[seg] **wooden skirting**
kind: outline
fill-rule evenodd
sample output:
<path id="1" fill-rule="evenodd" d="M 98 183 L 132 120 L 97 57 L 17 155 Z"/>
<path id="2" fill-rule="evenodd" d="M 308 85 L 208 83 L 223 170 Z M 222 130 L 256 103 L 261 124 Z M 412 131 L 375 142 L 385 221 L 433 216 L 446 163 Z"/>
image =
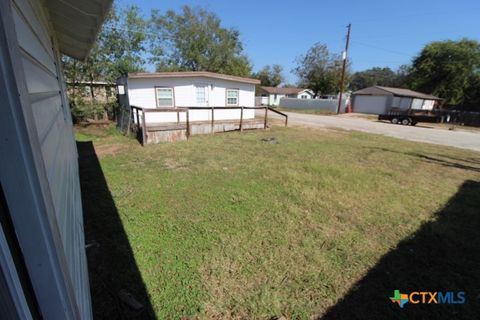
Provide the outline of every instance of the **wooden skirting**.
<path id="1" fill-rule="evenodd" d="M 264 129 L 264 121 L 256 119 L 245 119 L 242 123 L 242 128 L 240 128 L 240 120 L 229 120 L 217 121 L 212 125 L 212 121 L 198 121 L 190 122 L 188 136 L 187 133 L 187 125 L 184 123 L 151 123 L 146 125 L 146 144 L 154 144 L 162 142 L 168 142 L 186 140 L 189 135 L 210 134 L 223 132 L 245 130 Z"/>

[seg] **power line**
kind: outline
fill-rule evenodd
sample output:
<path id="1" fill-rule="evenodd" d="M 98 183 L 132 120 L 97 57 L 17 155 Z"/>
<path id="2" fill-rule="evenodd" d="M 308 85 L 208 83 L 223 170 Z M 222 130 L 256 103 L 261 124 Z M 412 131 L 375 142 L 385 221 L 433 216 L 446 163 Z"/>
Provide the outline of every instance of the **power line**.
<path id="1" fill-rule="evenodd" d="M 374 22 L 387 21 L 385 20 L 392 21 L 394 18 L 397 25 L 400 22 L 411 23 L 412 21 L 406 19 L 410 18 L 430 16 L 448 15 L 449 17 L 455 14 L 464 16 L 465 12 L 477 12 L 480 10 L 480 6 L 475 8 L 464 8 L 465 11 L 448 11 L 432 12 L 434 11 L 426 12 L 422 12 L 404 15 L 394 16 L 396 15 L 390 16 L 390 15 L 382 17 L 373 18 L 367 19 L 352 20 L 353 23 Z"/>
<path id="2" fill-rule="evenodd" d="M 375 45 L 372 45 L 370 44 L 352 40 L 352 43 L 358 44 L 363 46 L 372 48 L 383 51 L 388 52 L 395 54 L 411 57 L 413 56 L 413 54 L 405 53 L 406 52 L 401 52 L 385 48 L 379 47 Z"/>

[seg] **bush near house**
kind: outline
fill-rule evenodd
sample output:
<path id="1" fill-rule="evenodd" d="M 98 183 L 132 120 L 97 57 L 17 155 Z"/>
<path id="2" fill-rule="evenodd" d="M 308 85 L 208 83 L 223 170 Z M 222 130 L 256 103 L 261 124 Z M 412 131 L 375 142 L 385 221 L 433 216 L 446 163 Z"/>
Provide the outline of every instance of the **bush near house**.
<path id="1" fill-rule="evenodd" d="M 75 124 L 77 124 L 91 120 L 114 120 L 115 116 L 115 111 L 118 107 L 118 102 L 100 103 L 88 103 L 81 101 L 76 103 L 71 101 L 70 108 L 71 106 L 72 119 Z"/>

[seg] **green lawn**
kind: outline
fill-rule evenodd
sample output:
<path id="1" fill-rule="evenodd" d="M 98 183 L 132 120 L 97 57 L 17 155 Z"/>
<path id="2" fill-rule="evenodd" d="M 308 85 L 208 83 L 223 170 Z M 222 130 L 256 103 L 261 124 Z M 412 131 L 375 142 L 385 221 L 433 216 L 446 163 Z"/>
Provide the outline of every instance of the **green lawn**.
<path id="1" fill-rule="evenodd" d="M 479 204 L 480 154 L 457 149 L 403 141 L 376 135 L 345 131 L 274 127 L 269 131 L 194 136 L 188 141 L 140 147 L 137 142 L 106 130 L 78 129 L 78 141 L 93 141 L 108 188 L 101 191 L 102 179 L 90 166 L 94 165 L 92 158 L 80 160 L 87 239 L 96 239 L 101 249 L 90 268 L 94 315 L 100 318 L 115 318 L 130 312 L 116 297 L 118 290 L 126 289 L 148 309 L 130 313 L 131 317 L 170 319 L 190 318 L 241 319 L 285 317 L 295 319 L 328 316 L 330 308 L 336 305 L 336 318 L 343 318 L 356 307 L 363 312 L 352 289 L 365 290 L 362 296 L 373 303 L 369 314 L 354 313 L 355 317 L 367 319 L 401 317 L 417 307 L 412 305 L 402 311 L 388 300 L 394 289 L 403 289 L 402 284 L 411 283 L 411 290 L 465 290 L 471 305 L 433 308 L 436 316 L 449 318 L 462 312 L 477 316 L 480 279 L 478 272 L 480 236 Z M 424 245 L 438 240 L 447 241 L 440 253 Z M 460 254 L 459 262 L 451 264 L 451 254 Z M 278 144 L 260 141 L 275 136 Z M 436 266 L 429 266 L 429 260 L 436 261 Z M 351 299 L 347 305 L 341 305 L 345 299 Z M 476 264 L 476 271 L 468 271 Z"/>

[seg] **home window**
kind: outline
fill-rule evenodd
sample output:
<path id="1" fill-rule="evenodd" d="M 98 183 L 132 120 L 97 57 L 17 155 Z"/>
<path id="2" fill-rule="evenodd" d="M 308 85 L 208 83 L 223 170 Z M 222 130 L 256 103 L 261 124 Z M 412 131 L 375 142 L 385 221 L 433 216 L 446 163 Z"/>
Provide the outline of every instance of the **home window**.
<path id="1" fill-rule="evenodd" d="M 239 90 L 237 89 L 227 89 L 226 96 L 227 94 L 227 106 L 234 106 L 239 104 Z"/>
<path id="2" fill-rule="evenodd" d="M 301 99 L 308 99 L 308 96 L 306 95 L 301 95 Z"/>
<path id="3" fill-rule="evenodd" d="M 206 102 L 206 86 L 197 86 L 195 87 L 196 97 L 196 101 L 197 105 L 204 105 Z"/>
<path id="4" fill-rule="evenodd" d="M 173 88 L 156 88 L 157 107 L 172 107 L 174 106 L 173 99 Z"/>
<path id="5" fill-rule="evenodd" d="M 119 85 L 117 86 L 118 92 L 119 95 L 124 95 L 125 93 L 125 86 L 123 85 Z"/>

